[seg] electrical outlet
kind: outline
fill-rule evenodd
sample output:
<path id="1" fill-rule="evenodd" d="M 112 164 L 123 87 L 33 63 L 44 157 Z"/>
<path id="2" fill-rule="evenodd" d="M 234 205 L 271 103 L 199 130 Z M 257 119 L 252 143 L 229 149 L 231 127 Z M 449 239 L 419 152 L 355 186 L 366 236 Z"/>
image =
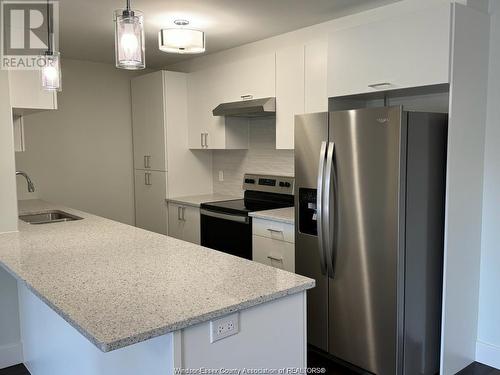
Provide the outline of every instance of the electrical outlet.
<path id="1" fill-rule="evenodd" d="M 218 178 L 220 182 L 223 182 L 224 180 L 224 174 L 223 170 L 219 170 L 218 175 L 219 175 Z"/>
<path id="2" fill-rule="evenodd" d="M 210 322 L 210 342 L 213 343 L 224 338 L 231 336 L 239 332 L 239 313 L 233 313 L 235 314 L 228 315 L 218 319 Z"/>

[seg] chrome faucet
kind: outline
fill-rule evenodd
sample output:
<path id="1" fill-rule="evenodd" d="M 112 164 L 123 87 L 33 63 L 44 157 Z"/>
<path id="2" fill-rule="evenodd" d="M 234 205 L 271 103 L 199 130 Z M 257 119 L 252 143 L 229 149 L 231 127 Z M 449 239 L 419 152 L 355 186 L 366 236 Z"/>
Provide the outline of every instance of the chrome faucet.
<path id="1" fill-rule="evenodd" d="M 21 175 L 26 179 L 28 188 L 28 192 L 30 192 L 30 193 L 35 191 L 35 188 L 33 183 L 30 178 L 25 172 L 21 171 L 16 171 L 16 176 L 19 175 Z"/>

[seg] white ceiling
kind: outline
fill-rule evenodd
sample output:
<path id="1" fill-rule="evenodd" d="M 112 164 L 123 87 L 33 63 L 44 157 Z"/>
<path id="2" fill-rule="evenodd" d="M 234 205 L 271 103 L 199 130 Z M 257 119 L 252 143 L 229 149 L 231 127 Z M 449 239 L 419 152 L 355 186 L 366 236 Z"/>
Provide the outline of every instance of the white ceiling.
<path id="1" fill-rule="evenodd" d="M 188 19 L 192 27 L 206 31 L 207 53 L 219 51 L 339 17 L 394 2 L 400 0 L 132 0 L 132 8 L 143 11 L 145 19 L 146 47 L 146 65 L 151 68 L 160 68 L 192 56 L 183 56 L 168 54 L 159 51 L 157 37 L 159 29 L 172 26 L 175 19 Z M 63 58 L 68 58 L 113 63 L 114 57 L 113 10 L 124 7 L 125 0 L 60 0 L 60 48 Z"/>

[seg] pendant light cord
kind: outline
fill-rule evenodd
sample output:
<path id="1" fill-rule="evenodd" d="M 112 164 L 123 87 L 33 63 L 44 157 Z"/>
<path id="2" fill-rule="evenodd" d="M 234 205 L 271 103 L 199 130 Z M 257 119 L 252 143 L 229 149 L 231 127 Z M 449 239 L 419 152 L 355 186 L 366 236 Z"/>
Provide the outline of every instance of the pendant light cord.
<path id="1" fill-rule="evenodd" d="M 48 46 L 48 55 L 52 55 L 53 51 L 52 50 L 51 35 L 52 35 L 50 15 L 50 11 L 49 0 L 47 0 L 46 4 L 47 4 L 46 10 L 47 14 L 47 26 Z"/>

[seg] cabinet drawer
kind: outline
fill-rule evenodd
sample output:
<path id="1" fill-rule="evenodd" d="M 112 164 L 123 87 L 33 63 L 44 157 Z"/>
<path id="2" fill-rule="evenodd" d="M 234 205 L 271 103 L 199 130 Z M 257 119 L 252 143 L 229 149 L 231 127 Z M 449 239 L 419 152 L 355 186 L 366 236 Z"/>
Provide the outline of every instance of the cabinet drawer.
<path id="1" fill-rule="evenodd" d="M 252 254 L 252 259 L 257 262 L 278 268 L 291 272 L 295 272 L 295 253 L 294 244 L 291 243 L 253 235 Z"/>
<path id="2" fill-rule="evenodd" d="M 280 241 L 284 241 L 292 243 L 295 243 L 294 225 L 270 220 L 263 219 L 253 218 L 253 234 L 259 236 L 269 238 Z"/>

